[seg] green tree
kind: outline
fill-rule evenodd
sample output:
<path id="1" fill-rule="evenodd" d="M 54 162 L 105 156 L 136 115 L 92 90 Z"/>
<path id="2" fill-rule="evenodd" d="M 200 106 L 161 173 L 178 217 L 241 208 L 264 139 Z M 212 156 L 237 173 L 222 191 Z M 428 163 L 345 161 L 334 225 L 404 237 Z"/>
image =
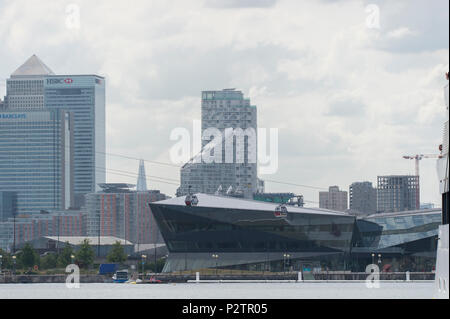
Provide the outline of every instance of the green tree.
<path id="1" fill-rule="evenodd" d="M 148 263 L 147 262 L 144 266 L 145 270 L 149 270 L 153 272 L 161 272 L 165 265 L 166 259 L 162 258 L 161 258 L 156 261 L 156 266 L 154 262 Z"/>
<path id="2" fill-rule="evenodd" d="M 55 254 L 49 254 L 41 258 L 41 268 L 44 269 L 53 269 L 57 267 L 57 255 Z"/>
<path id="3" fill-rule="evenodd" d="M 88 267 L 93 264 L 94 258 L 94 252 L 92 248 L 89 243 L 89 239 L 84 239 L 84 240 L 81 245 L 79 250 L 77 251 L 76 256 L 77 264 L 81 267 Z"/>
<path id="4" fill-rule="evenodd" d="M 1 249 L 0 250 L 0 255 L 2 256 L 1 265 L 1 269 L 3 270 L 8 269 L 12 269 L 12 258 L 11 254 Z"/>
<path id="5" fill-rule="evenodd" d="M 35 251 L 32 246 L 28 243 L 27 243 L 22 250 L 18 255 L 18 263 L 24 268 L 31 268 L 35 265 L 39 265 L 39 256 Z"/>
<path id="6" fill-rule="evenodd" d="M 64 268 L 68 265 L 72 263 L 72 259 L 71 257 L 74 253 L 72 248 L 68 242 L 67 241 L 64 247 L 60 253 L 57 259 L 57 263 L 58 267 Z"/>
<path id="7" fill-rule="evenodd" d="M 127 255 L 126 255 L 123 247 L 119 241 L 116 241 L 107 257 L 108 262 L 117 263 L 122 263 L 126 261 L 127 257 Z"/>

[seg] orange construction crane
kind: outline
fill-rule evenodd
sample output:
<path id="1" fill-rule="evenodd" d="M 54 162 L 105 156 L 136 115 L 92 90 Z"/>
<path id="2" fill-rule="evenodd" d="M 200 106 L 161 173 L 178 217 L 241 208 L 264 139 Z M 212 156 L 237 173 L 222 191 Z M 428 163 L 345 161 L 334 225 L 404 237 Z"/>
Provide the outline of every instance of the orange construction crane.
<path id="1" fill-rule="evenodd" d="M 419 176 L 419 161 L 425 158 L 439 158 L 443 157 L 441 155 L 433 154 L 417 154 L 419 155 L 409 156 L 403 156 L 404 160 L 405 159 L 415 160 L 415 172 L 416 176 Z"/>

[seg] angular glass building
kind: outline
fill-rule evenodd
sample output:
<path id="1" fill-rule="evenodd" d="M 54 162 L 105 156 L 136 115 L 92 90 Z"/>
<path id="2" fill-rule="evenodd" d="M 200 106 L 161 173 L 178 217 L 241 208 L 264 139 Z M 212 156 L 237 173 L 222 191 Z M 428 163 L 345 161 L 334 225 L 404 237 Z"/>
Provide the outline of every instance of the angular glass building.
<path id="1" fill-rule="evenodd" d="M 346 258 L 350 253 L 355 217 L 344 213 L 318 209 L 309 209 L 297 207 L 289 207 L 287 217 L 276 217 L 275 212 L 276 204 L 215 196 L 198 194 L 199 203 L 196 207 L 186 206 L 182 197 L 149 204 L 157 222 L 170 254 L 164 271 L 174 271 L 188 269 L 197 269 L 213 267 L 217 264 L 218 267 L 278 271 L 282 272 L 288 255 L 290 267 L 298 268 L 315 260 L 322 260 L 331 268 L 343 267 Z M 215 260 L 211 257 L 211 252 L 221 256 Z"/>
<path id="2" fill-rule="evenodd" d="M 427 270 L 427 259 L 433 259 L 436 251 L 435 240 L 440 219 L 441 210 L 431 210 L 399 215 L 378 215 L 360 219 L 346 213 L 314 208 L 288 207 L 285 215 L 276 213 L 277 204 L 202 194 L 196 194 L 199 202 L 196 206 L 185 205 L 184 196 L 149 204 L 168 249 L 170 253 L 163 271 L 168 272 L 213 268 L 279 272 L 289 270 L 295 271 L 312 269 L 365 271 L 365 267 L 372 262 L 372 254 L 376 255 L 376 264 L 381 254 L 381 267 L 391 263 L 391 269 L 396 268 L 393 259 L 409 262 L 407 258 L 412 257 L 419 270 Z"/>
<path id="3" fill-rule="evenodd" d="M 431 271 L 434 269 L 437 245 L 438 229 L 441 224 L 442 213 L 441 209 L 429 209 L 422 210 L 393 213 L 376 214 L 357 220 L 357 227 L 352 252 L 354 262 L 360 268 L 372 261 L 382 264 L 386 270 L 397 271 Z"/>

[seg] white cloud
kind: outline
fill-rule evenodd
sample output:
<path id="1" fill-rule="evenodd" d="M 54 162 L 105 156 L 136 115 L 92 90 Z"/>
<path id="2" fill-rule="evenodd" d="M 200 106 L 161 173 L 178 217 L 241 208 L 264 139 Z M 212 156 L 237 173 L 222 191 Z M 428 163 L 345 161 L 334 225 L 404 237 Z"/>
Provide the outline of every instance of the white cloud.
<path id="1" fill-rule="evenodd" d="M 394 30 L 387 33 L 387 37 L 397 39 L 405 37 L 412 36 L 416 35 L 417 33 L 410 30 L 409 28 L 405 27 L 401 27 L 399 28 Z"/>
<path id="2" fill-rule="evenodd" d="M 0 12 L 0 79 L 4 79 L 35 52 L 57 73 L 99 73 L 107 76 L 107 151 L 159 161 L 169 161 L 170 129 L 183 126 L 191 129 L 192 120 L 200 118 L 200 90 L 234 87 L 245 92 L 258 107 L 258 125 L 264 128 L 277 127 L 280 131 L 280 169 L 278 175 L 269 178 L 325 187 L 336 184 L 344 188 L 356 180 L 376 181 L 376 175 L 413 172 L 413 167 L 400 157 L 404 154 L 434 152 L 441 138 L 443 72 L 448 69 L 448 3 L 427 5 L 417 1 L 385 1 L 380 3 L 380 31 L 366 28 L 365 2 L 359 1 L 298 1 L 294 0 L 254 2 L 220 1 L 133 1 L 133 3 L 115 1 L 48 1 L 15 0 L 2 2 Z M 65 28 L 65 6 L 73 2 L 80 6 L 81 23 L 78 32 Z M 108 159 L 108 167 L 137 172 L 138 162 L 112 157 Z M 269 190 L 303 192 L 307 200 L 318 200 L 316 191 L 266 183 Z M 148 164 L 148 174 L 179 178 L 178 169 Z M 424 201 L 439 201 L 437 190 L 422 187 Z M 154 182 L 149 186 L 173 194 L 177 186 Z M 438 180 L 429 168 L 423 178 L 424 185 L 431 185 Z M 133 178 L 109 174 L 109 181 L 134 182 Z"/>

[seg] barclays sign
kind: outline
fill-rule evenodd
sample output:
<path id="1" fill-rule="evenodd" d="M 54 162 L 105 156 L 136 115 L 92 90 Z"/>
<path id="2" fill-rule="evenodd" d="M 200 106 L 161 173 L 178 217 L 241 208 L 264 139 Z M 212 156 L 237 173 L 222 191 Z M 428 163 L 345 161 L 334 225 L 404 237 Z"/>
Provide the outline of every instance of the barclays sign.
<path id="1" fill-rule="evenodd" d="M 5 114 L 0 114 L 0 119 L 26 119 L 26 114 L 9 113 L 3 113 Z"/>

